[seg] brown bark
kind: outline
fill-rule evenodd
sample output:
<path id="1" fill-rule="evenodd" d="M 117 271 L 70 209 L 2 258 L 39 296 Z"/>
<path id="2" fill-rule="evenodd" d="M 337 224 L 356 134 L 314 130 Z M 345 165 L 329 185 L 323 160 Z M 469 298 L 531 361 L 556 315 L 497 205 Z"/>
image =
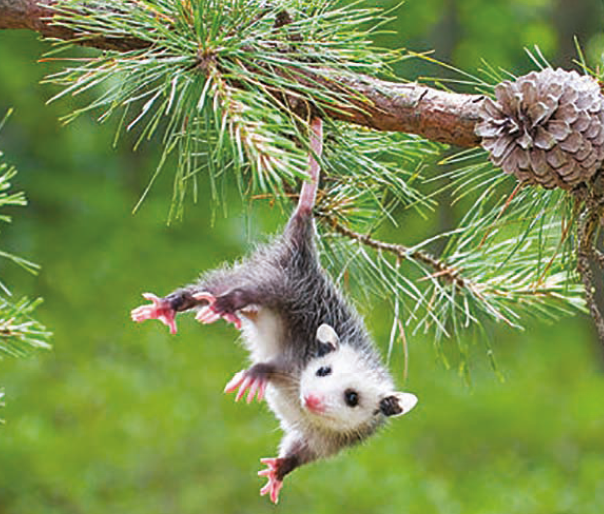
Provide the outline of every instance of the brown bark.
<path id="1" fill-rule="evenodd" d="M 50 0 L 0 0 L 0 29 L 24 29 L 36 31 L 45 37 L 67 40 L 76 38 L 76 34 L 67 28 L 51 23 L 52 11 L 47 6 L 57 2 Z M 136 38 L 115 39 L 111 38 L 99 37 L 92 40 L 80 41 L 79 44 L 106 50 L 125 51 L 145 47 L 149 44 Z"/>
<path id="2" fill-rule="evenodd" d="M 44 23 L 42 19 L 47 13 L 43 6 L 43 2 L 38 3 L 34 0 L 0 0 L 0 28 L 7 29 L 28 29 L 43 32 L 44 28 Z"/>
<path id="3" fill-rule="evenodd" d="M 350 101 L 358 107 L 330 113 L 331 117 L 382 131 L 396 131 L 417 134 L 431 140 L 467 147 L 478 146 L 479 139 L 474 132 L 478 107 L 483 97 L 479 95 L 473 95 L 450 93 L 415 84 L 403 84 L 384 81 L 360 75 L 355 77 L 341 76 L 334 72 L 327 84 L 339 92 L 349 90 L 357 93 L 352 97 L 363 97 L 363 102 Z M 73 39 L 77 36 L 70 29 L 51 24 L 51 12 L 46 6 L 55 2 L 51 0 L 0 0 L 0 29 L 26 29 L 35 31 L 46 37 L 62 39 Z M 102 49 L 123 51 L 145 47 L 149 43 L 135 38 L 115 39 L 100 37 L 78 43 Z M 314 80 L 327 81 L 323 78 Z"/>
<path id="4" fill-rule="evenodd" d="M 480 139 L 474 134 L 474 128 L 478 118 L 478 108 L 483 99 L 482 95 L 451 93 L 415 84 L 403 84 L 384 81 L 360 75 L 354 78 L 343 76 L 334 77 L 333 82 L 359 94 L 367 100 L 356 109 L 343 113 L 330 113 L 332 117 L 382 131 L 396 131 L 417 134 L 431 140 L 467 147 L 478 146 Z"/>

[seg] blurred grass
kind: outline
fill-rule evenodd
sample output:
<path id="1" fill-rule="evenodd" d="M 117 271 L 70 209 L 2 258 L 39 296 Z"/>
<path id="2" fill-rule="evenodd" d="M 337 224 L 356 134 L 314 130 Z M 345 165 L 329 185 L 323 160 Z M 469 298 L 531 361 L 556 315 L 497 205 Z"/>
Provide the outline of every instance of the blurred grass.
<path id="1" fill-rule="evenodd" d="M 111 149 L 112 131 L 84 118 L 72 126 L 60 127 L 57 118 L 68 109 L 66 105 L 42 106 L 51 92 L 36 85 L 48 68 L 33 63 L 44 47 L 32 34 L 0 32 L 0 114 L 11 105 L 17 111 L 0 136 L 0 145 L 20 171 L 16 182 L 30 198 L 30 207 L 13 212 L 16 221 L 2 231 L 3 246 L 43 265 L 42 273 L 34 278 L 1 261 L 0 272 L 13 290 L 46 298 L 38 316 L 55 334 L 53 351 L 25 361 L 7 360 L 0 363 L 0 381 L 7 389 L 6 426 L 0 429 L 0 514 L 166 514 L 274 512 L 275 508 L 257 493 L 263 481 L 256 477 L 260 457 L 274 455 L 280 436 L 275 420 L 263 405 L 239 405 L 221 393 L 226 380 L 244 365 L 245 353 L 237 346 L 235 330 L 222 325 L 202 327 L 189 318 L 180 319 L 178 335 L 171 337 L 159 323 L 132 324 L 127 313 L 141 302 L 140 293 L 149 290 L 162 295 L 190 280 L 200 271 L 235 258 L 285 220 L 285 214 L 261 205 L 254 210 L 250 226 L 236 195 L 229 198 L 229 217 L 214 216 L 205 192 L 198 205 L 189 207 L 184 224 L 165 227 L 171 178 L 165 173 L 136 217 L 129 213 L 154 168 L 156 156 L 151 145 L 134 155 L 126 143 Z M 482 342 L 470 340 L 472 387 L 437 362 L 429 337 L 410 337 L 410 376 L 404 387 L 421 397 L 418 407 L 366 445 L 331 461 L 302 468 L 286 480 L 279 509 L 289 513 L 327 513 L 600 514 L 604 509 L 604 351 L 595 344 L 588 318 L 578 317 L 550 325 L 532 323 L 523 334 L 499 327 L 491 332 L 504 383 L 490 369 Z M 386 310 L 377 300 L 367 314 L 370 327 L 385 350 L 391 325 Z M 396 349 L 392 364 L 395 374 L 402 375 L 402 350 Z"/>

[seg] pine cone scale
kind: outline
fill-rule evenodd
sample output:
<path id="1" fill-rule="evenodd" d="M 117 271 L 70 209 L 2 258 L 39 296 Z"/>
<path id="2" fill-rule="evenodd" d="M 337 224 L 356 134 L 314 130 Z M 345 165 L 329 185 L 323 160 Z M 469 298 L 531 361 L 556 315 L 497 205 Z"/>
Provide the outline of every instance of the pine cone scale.
<path id="1" fill-rule="evenodd" d="M 584 141 L 583 144 L 579 150 L 575 155 L 575 159 L 580 162 L 585 161 L 593 151 L 593 147 L 589 141 Z"/>
<path id="2" fill-rule="evenodd" d="M 576 107 L 572 104 L 565 104 L 557 110 L 556 119 L 565 121 L 569 123 L 574 123 L 579 117 L 579 112 Z"/>
<path id="3" fill-rule="evenodd" d="M 575 153 L 582 147 L 583 139 L 581 135 L 578 131 L 574 131 L 566 138 L 560 142 L 560 147 L 565 151 L 571 153 Z"/>
<path id="4" fill-rule="evenodd" d="M 547 160 L 551 167 L 557 169 L 561 167 L 569 161 L 569 160 L 565 152 L 557 146 L 547 153 Z"/>
<path id="5" fill-rule="evenodd" d="M 572 125 L 573 129 L 578 130 L 576 131 L 582 132 L 586 130 L 589 126 L 591 122 L 591 117 L 585 112 L 581 112 L 577 118 L 574 122 L 570 122 Z"/>
<path id="6" fill-rule="evenodd" d="M 597 119 L 593 119 L 591 123 L 585 132 L 586 137 L 590 140 L 592 140 L 596 139 L 599 135 L 602 129 L 602 125 L 601 121 Z"/>
<path id="7" fill-rule="evenodd" d="M 557 141 L 561 141 L 565 139 L 569 135 L 572 133 L 572 129 L 566 121 L 556 120 L 549 121 L 548 130 Z"/>
<path id="8" fill-rule="evenodd" d="M 549 131 L 545 130 L 542 126 L 538 126 L 536 130 L 536 135 L 534 139 L 535 146 L 540 149 L 549 150 L 556 146 L 557 141 Z"/>

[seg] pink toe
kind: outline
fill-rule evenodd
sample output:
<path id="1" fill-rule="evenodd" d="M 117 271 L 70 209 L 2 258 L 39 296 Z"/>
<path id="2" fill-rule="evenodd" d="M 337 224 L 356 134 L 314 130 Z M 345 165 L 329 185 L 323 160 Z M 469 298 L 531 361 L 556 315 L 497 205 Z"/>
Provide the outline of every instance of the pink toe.
<path id="1" fill-rule="evenodd" d="M 266 465 L 272 468 L 275 468 L 277 463 L 277 458 L 261 458 L 260 461 L 261 463 Z"/>
<path id="2" fill-rule="evenodd" d="M 279 481 L 276 481 L 273 485 L 270 496 L 271 501 L 275 504 L 279 503 L 278 502 L 278 498 L 283 482 Z"/>
<path id="3" fill-rule="evenodd" d="M 133 320 L 137 322 L 141 322 L 147 319 L 149 319 L 150 315 L 150 306 L 141 306 L 131 311 L 131 316 Z"/>
<path id="4" fill-rule="evenodd" d="M 259 471 L 258 476 L 266 477 L 268 481 L 265 486 L 260 489 L 260 493 L 262 496 L 269 494 L 271 501 L 276 504 L 278 501 L 279 493 L 283 484 L 282 480 L 277 478 L 277 471 L 279 459 L 277 458 L 265 458 L 260 461 L 267 466 L 267 468 Z"/>
<path id="5" fill-rule="evenodd" d="M 205 324 L 210 317 L 211 317 L 211 313 L 207 310 L 203 310 L 198 313 L 195 317 L 195 318 L 198 322 L 203 323 Z"/>
<path id="6" fill-rule="evenodd" d="M 235 391 L 243 381 L 244 379 L 244 372 L 242 371 L 233 376 L 233 378 L 229 381 L 225 387 L 224 392 L 226 393 L 230 393 Z"/>
<path id="7" fill-rule="evenodd" d="M 210 324 L 215 322 L 219 320 L 220 316 L 209 308 L 206 307 L 197 314 L 196 319 L 200 322 L 204 324 Z"/>
<path id="8" fill-rule="evenodd" d="M 257 395 L 257 399 L 259 402 L 263 400 L 265 395 L 266 385 L 266 381 L 262 381 L 260 384 Z"/>
<path id="9" fill-rule="evenodd" d="M 143 293 L 142 295 L 146 300 L 151 301 L 154 305 L 154 306 L 158 304 L 160 299 L 158 296 L 152 293 Z"/>
<path id="10" fill-rule="evenodd" d="M 208 314 L 208 309 L 209 308 L 205 307 L 201 309 L 200 309 L 195 316 L 195 319 L 200 322 L 203 322 L 204 317 Z"/>
<path id="11" fill-rule="evenodd" d="M 237 315 L 229 313 L 227 313 L 223 315 L 224 318 L 227 322 L 232 323 L 239 331 L 241 328 L 241 321 Z"/>
<path id="12" fill-rule="evenodd" d="M 212 313 L 213 315 L 209 317 L 209 319 L 205 322 L 208 324 L 214 323 L 215 322 L 221 319 L 221 317 L 220 315 L 216 313 Z"/>
<path id="13" fill-rule="evenodd" d="M 246 400 L 246 401 L 249 405 L 253 400 L 259 387 L 259 381 L 257 380 L 253 380 L 250 385 L 248 394 Z"/>
<path id="14" fill-rule="evenodd" d="M 173 335 L 177 333 L 177 329 L 176 322 L 174 318 L 170 319 L 166 324 L 167 324 L 169 328 L 170 333 Z"/>
<path id="15" fill-rule="evenodd" d="M 138 311 L 138 309 L 134 309 L 136 310 L 131 311 L 131 319 L 136 322 L 142 322 L 143 320 L 143 319 L 140 312 L 136 312 Z"/>
<path id="16" fill-rule="evenodd" d="M 215 296 L 209 293 L 205 292 L 194 294 L 193 297 L 196 300 L 203 301 L 207 301 L 211 306 L 216 300 Z"/>
<path id="17" fill-rule="evenodd" d="M 244 395 L 246 391 L 250 385 L 252 379 L 246 376 L 240 386 L 236 396 L 235 401 L 239 401 Z"/>

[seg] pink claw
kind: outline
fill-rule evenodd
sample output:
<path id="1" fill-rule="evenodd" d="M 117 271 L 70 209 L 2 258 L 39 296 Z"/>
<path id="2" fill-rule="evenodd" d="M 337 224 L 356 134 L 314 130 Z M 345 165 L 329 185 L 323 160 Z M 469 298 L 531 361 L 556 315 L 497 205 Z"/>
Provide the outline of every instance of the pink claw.
<path id="1" fill-rule="evenodd" d="M 175 318 L 175 312 L 163 298 L 160 298 L 151 293 L 143 293 L 142 296 L 147 300 L 151 301 L 152 305 L 144 305 L 132 310 L 131 315 L 132 320 L 139 323 L 149 319 L 156 319 L 168 326 L 171 334 L 175 334 L 177 330 Z"/>
<path id="2" fill-rule="evenodd" d="M 283 481 L 278 478 L 277 473 L 280 461 L 280 458 L 265 458 L 261 459 L 261 463 L 267 465 L 267 469 L 262 470 L 258 472 L 258 476 L 264 476 L 268 478 L 268 482 L 260 491 L 261 496 L 268 494 L 272 502 L 276 504 L 278 503 L 278 499 L 279 493 L 283 485 Z"/>
<path id="3" fill-rule="evenodd" d="M 229 313 L 226 313 L 221 316 L 229 323 L 232 323 L 235 327 L 236 329 L 241 330 L 241 321 L 237 315 Z"/>
<path id="4" fill-rule="evenodd" d="M 201 292 L 193 295 L 193 298 L 197 300 L 203 301 L 207 301 L 210 306 L 214 304 L 216 300 L 216 297 L 210 293 L 206 292 Z"/>
<path id="5" fill-rule="evenodd" d="M 197 321 L 198 321 L 204 324 L 210 324 L 215 322 L 222 318 L 221 316 L 212 310 L 210 306 L 203 306 L 199 311 L 195 317 Z"/>
<path id="6" fill-rule="evenodd" d="M 248 376 L 246 369 L 236 374 L 226 385 L 224 391 L 226 393 L 231 393 L 238 390 L 234 401 L 238 401 L 248 392 L 246 400 L 248 404 L 252 402 L 255 396 L 259 402 L 263 400 L 267 383 L 266 379 Z"/>
<path id="7" fill-rule="evenodd" d="M 211 294 L 206 292 L 194 294 L 194 299 L 208 302 L 208 304 L 200 309 L 196 315 L 196 319 L 203 324 L 210 324 L 215 322 L 222 318 L 229 323 L 232 323 L 239 331 L 241 328 L 241 321 L 237 315 L 230 313 L 220 313 L 215 310 L 214 305 L 216 301 L 216 297 Z"/>

